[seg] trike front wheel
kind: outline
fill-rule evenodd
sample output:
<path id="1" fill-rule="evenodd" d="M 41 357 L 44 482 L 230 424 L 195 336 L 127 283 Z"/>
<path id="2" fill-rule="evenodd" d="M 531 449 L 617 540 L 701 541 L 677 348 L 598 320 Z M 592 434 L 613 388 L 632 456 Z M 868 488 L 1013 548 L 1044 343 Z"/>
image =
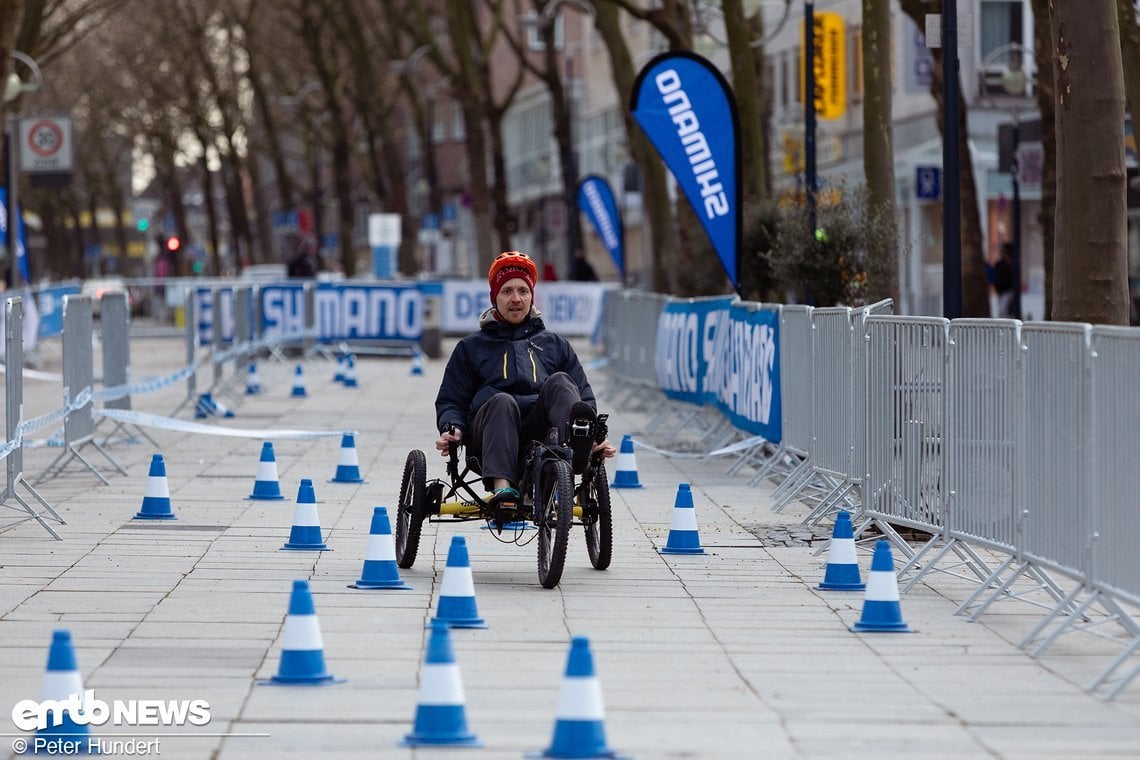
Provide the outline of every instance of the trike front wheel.
<path id="1" fill-rule="evenodd" d="M 541 476 L 539 499 L 540 508 L 537 521 L 538 535 L 538 569 L 540 582 L 544 588 L 553 588 L 558 585 L 563 571 L 570 529 L 573 521 L 574 493 L 573 473 L 569 462 L 558 459 L 547 463 Z"/>
<path id="2" fill-rule="evenodd" d="M 583 484 L 582 491 L 585 497 L 582 501 L 585 536 L 588 553 L 592 566 L 598 570 L 606 570 L 611 563 L 613 530 L 612 525 L 612 511 L 609 488 L 604 463 L 599 463 L 595 471 L 592 483 Z"/>
<path id="3" fill-rule="evenodd" d="M 424 453 L 419 450 L 413 450 L 407 455 L 400 492 L 395 533 L 395 544 L 398 567 L 411 568 L 415 561 L 420 540 L 422 524 L 425 514 L 424 504 L 426 487 L 426 461 Z"/>

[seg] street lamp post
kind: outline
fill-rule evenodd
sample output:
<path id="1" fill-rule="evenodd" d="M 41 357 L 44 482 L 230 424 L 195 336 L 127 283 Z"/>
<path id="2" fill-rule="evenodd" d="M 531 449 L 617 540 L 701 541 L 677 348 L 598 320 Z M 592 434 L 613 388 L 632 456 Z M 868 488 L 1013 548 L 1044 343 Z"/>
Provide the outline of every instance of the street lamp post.
<path id="1" fill-rule="evenodd" d="M 5 148 L 7 160 L 6 230 L 5 242 L 8 258 L 5 276 L 5 283 L 9 290 L 20 285 L 20 277 L 18 256 L 19 238 L 19 209 L 18 200 L 19 168 L 18 122 L 15 113 L 7 116 Z M 24 82 L 15 71 L 11 72 L 5 85 L 3 94 L 5 102 L 12 102 L 23 92 L 34 92 L 40 89 L 43 82 L 42 73 L 37 63 L 30 57 L 19 51 L 11 51 L 9 56 L 28 67 L 34 78 L 29 82 Z"/>

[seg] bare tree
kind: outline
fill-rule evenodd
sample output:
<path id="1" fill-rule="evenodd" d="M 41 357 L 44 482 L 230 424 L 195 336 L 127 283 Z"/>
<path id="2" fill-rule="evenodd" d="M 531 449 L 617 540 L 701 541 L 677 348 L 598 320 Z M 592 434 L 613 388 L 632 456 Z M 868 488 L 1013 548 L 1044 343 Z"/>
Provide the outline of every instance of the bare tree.
<path id="1" fill-rule="evenodd" d="M 1128 324 L 1126 199 L 1123 131 L 1125 103 L 1118 20 L 1113 0 L 1088 0 L 1083 4 L 1057 3 L 1051 7 L 1054 76 L 1057 96 L 1057 197 L 1055 275 L 1053 283 L 1053 318 L 1061 320 L 1111 324 Z"/>

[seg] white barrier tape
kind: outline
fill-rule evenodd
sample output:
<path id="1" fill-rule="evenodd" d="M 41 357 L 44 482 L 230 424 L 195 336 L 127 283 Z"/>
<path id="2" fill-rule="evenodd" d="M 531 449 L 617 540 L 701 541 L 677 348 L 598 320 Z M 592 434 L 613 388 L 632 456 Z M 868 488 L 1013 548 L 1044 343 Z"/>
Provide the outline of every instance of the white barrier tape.
<path id="1" fill-rule="evenodd" d="M 148 378 L 136 384 L 115 386 L 96 391 L 93 395 L 94 400 L 101 403 L 133 395 L 140 395 L 156 391 L 182 381 L 194 373 L 205 360 L 200 358 L 192 365 L 188 365 L 168 376 L 156 378 Z"/>
<path id="2" fill-rule="evenodd" d="M 302 440 L 342 436 L 346 434 L 356 435 L 355 431 L 345 430 L 325 430 L 321 431 L 223 428 L 129 410 L 110 409 L 102 408 L 94 410 L 98 415 L 117 421 L 138 425 L 182 432 L 245 438 L 254 438 L 270 440 Z"/>
<path id="3" fill-rule="evenodd" d="M 716 458 L 760 445 L 768 440 L 762 436 L 754 436 L 710 452 L 702 453 L 670 451 L 654 447 L 633 438 L 634 445 L 638 448 L 642 448 L 669 458 L 686 459 Z"/>
<path id="4" fill-rule="evenodd" d="M 62 382 L 63 379 L 61 374 L 56 374 L 25 368 L 21 373 L 24 379 L 54 382 Z M 6 374 L 6 364 L 0 364 L 0 374 Z"/>

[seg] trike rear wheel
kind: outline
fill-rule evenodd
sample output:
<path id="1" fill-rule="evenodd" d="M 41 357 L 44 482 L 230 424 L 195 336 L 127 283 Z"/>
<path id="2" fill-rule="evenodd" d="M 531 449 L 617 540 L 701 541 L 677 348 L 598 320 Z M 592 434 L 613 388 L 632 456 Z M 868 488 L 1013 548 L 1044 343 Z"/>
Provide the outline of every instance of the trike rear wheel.
<path id="1" fill-rule="evenodd" d="M 595 471 L 592 483 L 584 484 L 582 490 L 587 498 L 583 499 L 583 519 L 587 549 L 592 566 L 598 570 L 605 570 L 609 567 L 612 557 L 612 541 L 613 535 L 611 498 L 604 463 L 599 463 Z"/>
<path id="2" fill-rule="evenodd" d="M 544 588 L 553 588 L 558 585 L 563 571 L 570 529 L 573 521 L 574 491 L 573 474 L 569 461 L 554 460 L 545 464 L 540 483 L 539 503 L 540 507 L 537 520 L 538 536 L 538 569 L 540 582 Z"/>
<path id="3" fill-rule="evenodd" d="M 395 533 L 395 545 L 397 557 L 397 563 L 400 568 L 411 568 L 415 561 L 421 536 L 422 522 L 426 514 L 424 504 L 426 485 L 426 461 L 424 453 L 419 450 L 413 450 L 407 455 L 400 492 Z"/>

